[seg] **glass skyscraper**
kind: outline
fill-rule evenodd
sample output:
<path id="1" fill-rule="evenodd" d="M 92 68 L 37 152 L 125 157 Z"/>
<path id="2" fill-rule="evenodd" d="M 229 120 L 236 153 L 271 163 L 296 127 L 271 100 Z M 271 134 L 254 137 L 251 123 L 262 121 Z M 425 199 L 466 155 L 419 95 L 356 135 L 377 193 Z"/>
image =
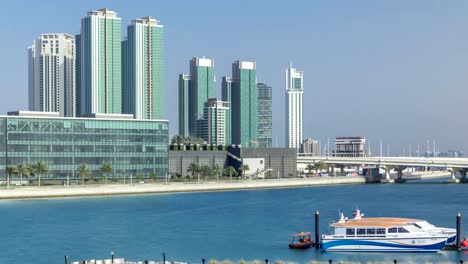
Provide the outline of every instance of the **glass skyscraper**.
<path id="1" fill-rule="evenodd" d="M 257 136 L 257 98 L 258 96 L 256 74 L 256 62 L 252 61 L 237 61 L 232 64 L 232 79 L 231 102 L 231 127 L 232 143 L 241 145 L 244 147 L 258 147 L 259 144 Z"/>
<path id="2" fill-rule="evenodd" d="M 179 135 L 185 137 L 189 137 L 189 118 L 190 104 L 191 100 L 189 99 L 190 95 L 191 80 L 189 75 L 181 74 L 179 76 L 179 103 L 178 101 L 179 109 Z"/>
<path id="3" fill-rule="evenodd" d="M 67 116 L 72 117 L 76 115 L 76 100 L 75 39 L 72 35 L 60 33 L 53 33 L 49 34 L 43 34 L 33 42 L 33 44 L 28 50 L 29 62 L 28 66 L 29 92 L 29 110 L 33 111 L 52 112 L 59 112 L 61 116 Z"/>
<path id="4" fill-rule="evenodd" d="M 78 178 L 77 171 L 80 164 L 87 164 L 95 177 L 101 177 L 100 167 L 103 162 L 110 163 L 113 169 L 111 176 L 121 177 L 142 172 L 146 178 L 155 173 L 162 178 L 168 171 L 168 120 L 136 120 L 124 115 L 120 115 L 119 119 L 104 116 L 93 118 L 61 118 L 48 113 L 43 114 L 31 112 L 14 112 L 7 116 L 0 116 L 0 168 L 3 172 L 8 165 L 31 164 L 41 161 L 48 165 L 49 173 L 45 178 L 54 178 L 63 179 L 67 177 Z"/>
<path id="5" fill-rule="evenodd" d="M 81 116 L 96 113 L 122 113 L 122 100 L 121 47 L 121 18 L 114 12 L 107 9 L 102 9 L 95 11 L 90 11 L 87 16 L 82 19 L 81 24 L 81 31 L 80 56 L 81 60 L 80 71 L 80 106 Z"/>
<path id="6" fill-rule="evenodd" d="M 179 80 L 179 124 L 188 122 L 188 131 L 188 135 L 195 137 L 197 134 L 197 125 L 203 117 L 205 104 L 209 98 L 216 98 L 216 93 L 214 69 L 214 60 L 206 58 L 195 58 L 190 61 L 190 76 L 184 75 L 180 75 Z M 186 103 L 187 94 L 183 93 L 188 90 L 188 106 Z M 186 80 L 191 80 L 186 82 L 181 80 L 182 76 Z M 185 131 L 181 131 L 181 134 L 187 134 Z M 183 111 L 186 107 L 188 111 Z M 188 87 L 183 86 L 188 84 Z"/>
<path id="7" fill-rule="evenodd" d="M 272 148 L 272 87 L 264 83 L 257 83 L 258 93 L 258 105 L 257 109 L 258 113 L 257 134 L 259 145 L 259 147 L 266 148 Z"/>
<path id="8" fill-rule="evenodd" d="M 128 28 L 127 40 L 122 42 L 123 104 L 123 113 L 128 114 L 133 114 L 136 119 L 159 119 L 163 117 L 163 53 L 163 27 L 157 20 L 150 17 L 143 18 L 134 20 Z"/>

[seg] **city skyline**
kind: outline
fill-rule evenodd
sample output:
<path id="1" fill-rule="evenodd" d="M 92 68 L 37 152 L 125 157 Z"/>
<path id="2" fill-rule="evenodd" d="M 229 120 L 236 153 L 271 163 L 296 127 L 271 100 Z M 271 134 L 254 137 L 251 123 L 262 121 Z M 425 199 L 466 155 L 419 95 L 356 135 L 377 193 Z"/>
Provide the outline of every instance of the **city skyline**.
<path id="1" fill-rule="evenodd" d="M 328 50 L 319 45 L 312 46 L 310 51 L 300 44 L 298 49 L 306 56 L 301 57 L 297 52 L 287 49 L 278 54 L 273 63 L 267 58 L 273 54 L 270 49 L 260 50 L 243 44 L 236 49 L 224 49 L 223 41 L 213 42 L 208 33 L 202 32 L 203 38 L 197 43 L 181 45 L 172 38 L 179 34 L 193 35 L 188 30 L 183 31 L 178 17 L 170 17 L 171 5 L 166 5 L 156 12 L 123 8 L 121 4 L 109 3 L 105 5 L 125 18 L 124 26 L 129 19 L 149 15 L 157 17 L 172 27 L 170 37 L 166 38 L 167 53 L 173 56 L 167 56 L 168 70 L 164 76 L 166 85 L 165 90 L 169 107 L 165 106 L 165 118 L 170 120 L 171 134 L 177 134 L 177 115 L 173 108 L 177 93 L 176 84 L 177 73 L 185 71 L 186 60 L 194 56 L 207 56 L 221 62 L 214 73 L 219 77 L 229 72 L 225 64 L 236 59 L 256 60 L 262 70 L 257 82 L 267 82 L 273 86 L 274 138 L 278 138 L 279 145 L 283 145 L 283 127 L 284 97 L 281 93 L 281 78 L 277 77 L 290 59 L 308 75 L 304 99 L 314 109 L 314 123 L 305 118 L 304 137 L 313 137 L 322 141 L 329 137 L 352 135 L 362 135 L 367 137 L 375 150 L 380 139 L 391 146 L 391 152 L 401 153 L 409 145 L 424 144 L 428 138 L 439 142 L 441 150 L 450 149 L 467 149 L 462 132 L 467 129 L 463 124 L 454 122 L 452 118 L 458 120 L 463 118 L 467 111 L 460 96 L 448 96 L 462 91 L 468 82 L 462 75 L 467 40 L 458 36 L 465 32 L 457 28 L 463 24 L 458 16 L 438 27 L 422 26 L 408 17 L 415 16 L 433 26 L 437 22 L 461 8 L 462 4 L 453 4 L 440 11 L 435 4 L 419 9 L 417 3 L 406 7 L 403 2 L 366 6 L 364 1 L 358 3 L 355 15 L 344 13 L 344 17 L 321 29 L 311 25 L 309 20 L 303 19 L 303 27 L 325 38 L 318 42 L 333 47 Z M 12 97 L 2 104 L 1 112 L 26 108 L 27 102 L 26 59 L 18 66 L 12 68 L 19 73 L 13 73 L 12 77 L 4 75 L 5 82 L 2 91 Z M 3 48 L 14 54 L 24 57 L 24 50 L 32 39 L 45 32 L 79 33 L 77 26 L 79 20 L 86 11 L 98 8 L 90 2 L 81 4 L 68 15 L 74 23 L 37 28 L 33 33 L 23 32 L 18 34 L 20 40 L 24 38 L 23 34 L 28 33 L 28 41 L 15 43 L 23 48 L 23 53 L 15 53 L 15 49 Z M 402 34 L 406 37 L 404 42 L 392 42 L 395 46 L 383 44 L 387 39 L 372 26 L 362 22 L 380 21 L 394 39 L 406 23 L 411 22 Z M 352 22 L 348 29 L 367 39 L 368 45 L 354 37 L 348 43 L 332 42 L 350 34 L 346 32 L 322 34 L 326 31 L 344 25 L 344 21 Z M 346 4 L 317 4 L 325 14 L 342 14 Z M 255 28 L 256 37 L 247 32 L 240 35 L 253 37 L 255 45 L 263 36 L 271 38 L 270 34 L 260 34 L 260 26 L 267 26 L 267 22 L 258 21 Z M 360 103 L 360 107 L 346 107 L 347 98 L 354 98 Z M 389 17 L 377 18 L 367 15 L 373 12 L 389 14 Z M 46 17 L 37 20 L 38 25 L 53 23 Z M 327 18 L 313 15 L 313 20 L 332 21 Z M 324 56 L 317 52 L 317 48 L 333 53 Z M 366 75 L 366 70 L 377 66 L 379 70 Z M 221 25 L 210 27 L 206 24 L 207 32 L 218 29 Z M 420 13 L 402 12 L 403 6 Z M 317 14 L 310 9 L 301 12 L 302 18 L 304 14 Z M 455 23 L 457 29 L 445 30 L 451 23 Z M 202 25 L 207 21 L 202 19 L 192 23 Z M 432 33 L 437 40 L 426 42 Z M 19 91 L 12 94 L 11 87 Z M 395 16 L 401 17 L 400 21 L 394 20 Z M 370 38 L 371 34 L 381 38 Z M 439 74 L 427 74 L 432 71 Z M 178 52 L 174 59 L 174 51 Z M 352 63 L 355 68 L 349 68 Z M 273 15 L 277 10 L 273 8 Z"/>

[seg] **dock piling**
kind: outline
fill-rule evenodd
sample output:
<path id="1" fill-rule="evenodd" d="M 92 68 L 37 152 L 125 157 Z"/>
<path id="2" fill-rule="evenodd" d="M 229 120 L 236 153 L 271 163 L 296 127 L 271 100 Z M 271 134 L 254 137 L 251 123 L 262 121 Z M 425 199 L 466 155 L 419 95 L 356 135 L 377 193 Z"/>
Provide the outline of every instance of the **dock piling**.
<path id="1" fill-rule="evenodd" d="M 65 264 L 68 264 L 68 256 L 66 255 L 64 256 Z"/>
<path id="2" fill-rule="evenodd" d="M 206 261 L 204 257 L 202 260 L 202 264 L 205 264 L 205 260 Z"/>
<path id="3" fill-rule="evenodd" d="M 460 241 L 461 239 L 461 216 L 460 212 L 458 212 L 456 218 L 456 248 L 459 249 L 460 249 L 461 245 Z"/>
<path id="4" fill-rule="evenodd" d="M 329 259 L 329 264 L 332 264 L 333 263 L 332 259 Z"/>
<path id="5" fill-rule="evenodd" d="M 320 211 L 316 210 L 315 215 L 315 248 L 318 249 L 319 249 L 319 242 L 320 244 L 319 239 L 320 238 L 319 231 L 319 212 Z"/>
<path id="6" fill-rule="evenodd" d="M 166 262 L 166 254 L 164 253 L 162 253 L 163 259 L 163 264 L 167 263 Z"/>
<path id="7" fill-rule="evenodd" d="M 265 259 L 265 264 L 268 264 L 269 263 L 269 259 Z"/>

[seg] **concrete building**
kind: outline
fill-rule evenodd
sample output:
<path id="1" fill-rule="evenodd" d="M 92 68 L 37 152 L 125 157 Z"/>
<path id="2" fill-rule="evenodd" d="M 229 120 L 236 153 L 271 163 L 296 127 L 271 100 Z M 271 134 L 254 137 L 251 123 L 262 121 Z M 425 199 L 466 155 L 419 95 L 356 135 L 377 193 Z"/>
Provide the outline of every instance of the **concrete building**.
<path id="1" fill-rule="evenodd" d="M 362 157 L 366 156 L 365 148 L 365 144 L 366 140 L 364 137 L 336 137 L 335 140 L 335 150 L 333 154 L 334 156 L 339 157 Z"/>
<path id="2" fill-rule="evenodd" d="M 174 150 L 172 147 L 169 151 L 169 172 L 173 177 L 176 173 L 184 177 L 192 175 L 187 171 L 191 163 L 196 163 L 201 166 L 206 165 L 210 166 L 212 168 L 217 165 L 223 168 L 227 166 L 227 151 L 222 149 L 218 150 L 217 147 L 215 150 L 201 149 L 194 149 L 190 150 L 189 148 L 182 150 Z"/>
<path id="3" fill-rule="evenodd" d="M 179 81 L 178 85 L 179 89 L 178 103 L 179 125 L 179 135 L 185 137 L 189 137 L 190 125 L 190 120 L 189 116 L 191 99 L 190 101 L 190 92 L 191 82 L 190 75 L 180 74 L 179 77 Z"/>
<path id="4" fill-rule="evenodd" d="M 233 144 L 241 145 L 244 147 L 258 147 L 257 126 L 258 119 L 257 106 L 257 100 L 258 96 L 256 74 L 256 62 L 252 61 L 237 61 L 232 64 L 232 80 L 231 101 L 232 117 L 231 121 L 232 139 Z"/>
<path id="5" fill-rule="evenodd" d="M 257 109 L 258 118 L 257 127 L 257 138 L 260 148 L 268 148 L 272 147 L 272 87 L 264 83 L 258 83 L 257 86 L 258 90 Z"/>
<path id="6" fill-rule="evenodd" d="M 292 63 L 290 63 L 289 67 L 286 71 L 286 137 L 287 147 L 299 149 L 301 143 L 303 139 L 303 72 L 296 69 L 292 67 Z"/>
<path id="7" fill-rule="evenodd" d="M 230 103 L 219 100 L 216 98 L 211 98 L 205 103 L 204 114 L 203 119 L 199 119 L 197 137 L 204 139 L 207 144 L 218 145 L 229 145 L 231 136 L 230 133 L 231 129 L 230 128 Z"/>
<path id="8" fill-rule="evenodd" d="M 163 98 L 164 84 L 163 39 L 163 27 L 156 19 L 149 17 L 145 17 L 139 19 L 133 20 L 131 25 L 127 27 L 127 39 L 122 42 L 122 62 L 123 88 L 122 93 L 123 113 L 128 114 L 133 114 L 136 119 L 159 119 L 163 118 L 163 109 L 164 102 Z"/>
<path id="9" fill-rule="evenodd" d="M 315 140 L 311 138 L 306 138 L 301 144 L 300 151 L 298 152 L 303 153 L 310 154 L 314 156 L 318 156 L 319 155 L 318 150 L 318 140 Z"/>
<path id="10" fill-rule="evenodd" d="M 80 58 L 80 96 L 79 100 L 81 116 L 93 113 L 122 113 L 122 97 L 121 40 L 122 36 L 121 31 L 121 18 L 113 11 L 106 9 L 101 9 L 96 11 L 90 11 L 81 21 L 81 30 L 80 37 L 81 41 L 79 54 Z"/>
<path id="11" fill-rule="evenodd" d="M 49 172 L 41 178 L 54 178 L 63 180 L 68 177 L 73 180 L 79 178 L 76 172 L 79 165 L 84 164 L 88 165 L 94 178 L 102 176 L 100 169 L 101 164 L 105 162 L 110 163 L 113 169 L 110 177 L 128 177 L 140 172 L 148 179 L 153 172 L 162 178 L 168 171 L 168 120 L 135 120 L 132 116 L 117 114 L 97 114 L 92 118 L 75 118 L 59 117 L 59 113 L 18 111 L 10 113 L 6 116 L 0 116 L 0 170 L 4 171 L 8 165 L 31 164 L 41 161 L 47 165 Z"/>
<path id="12" fill-rule="evenodd" d="M 214 59 L 193 57 L 190 62 L 190 76 L 184 75 L 179 75 L 179 124 L 188 122 L 188 133 L 184 131 L 181 135 L 186 133 L 190 136 L 195 137 L 197 133 L 197 124 L 199 119 L 203 118 L 203 114 L 205 102 L 210 98 L 215 98 L 216 96 L 215 78 L 214 71 Z M 186 108 L 188 109 L 188 113 L 180 110 Z M 184 91 L 188 90 L 188 98 L 184 92 Z M 188 84 L 188 87 L 183 86 Z M 188 105 L 185 104 L 187 100 Z"/>
<path id="13" fill-rule="evenodd" d="M 43 34 L 33 41 L 33 45 L 28 48 L 28 57 L 29 109 L 31 111 L 57 112 L 62 116 L 74 117 L 76 114 L 76 78 L 75 61 L 76 57 L 75 50 L 75 39 L 72 35 L 61 33 L 51 33 L 49 34 Z"/>

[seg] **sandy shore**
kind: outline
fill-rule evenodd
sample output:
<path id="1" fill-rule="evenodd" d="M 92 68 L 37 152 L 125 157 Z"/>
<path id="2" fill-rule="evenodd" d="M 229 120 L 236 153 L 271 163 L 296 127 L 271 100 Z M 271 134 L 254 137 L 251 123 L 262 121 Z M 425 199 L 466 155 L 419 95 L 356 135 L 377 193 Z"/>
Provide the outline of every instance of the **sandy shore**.
<path id="1" fill-rule="evenodd" d="M 79 186 L 62 187 L 64 186 L 42 187 L 16 187 L 9 190 L 5 189 L 0 190 L 0 199 L 25 199 L 42 198 L 65 197 L 92 196 L 118 195 L 133 194 L 167 193 L 186 192 L 203 192 L 233 190 L 263 189 L 274 188 L 286 188 L 316 186 L 327 185 L 350 184 L 362 184 L 366 183 L 366 178 L 358 176 L 356 177 L 329 177 L 301 179 L 281 179 L 234 181 L 194 183 L 142 184 L 127 185 L 119 184 Z"/>

